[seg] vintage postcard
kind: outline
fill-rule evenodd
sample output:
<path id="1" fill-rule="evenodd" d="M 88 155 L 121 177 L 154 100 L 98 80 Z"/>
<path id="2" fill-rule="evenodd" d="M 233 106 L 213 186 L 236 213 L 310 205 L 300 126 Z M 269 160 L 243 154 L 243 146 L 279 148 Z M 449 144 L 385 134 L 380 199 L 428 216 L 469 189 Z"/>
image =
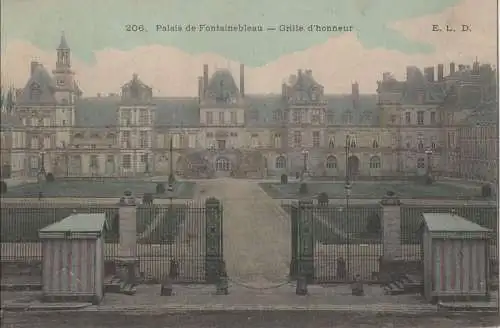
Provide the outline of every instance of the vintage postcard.
<path id="1" fill-rule="evenodd" d="M 76 318 L 73 327 L 161 325 L 147 316 L 157 312 L 161 320 L 175 320 L 165 313 L 184 310 L 175 319 L 178 325 L 202 327 L 204 320 L 215 326 L 263 327 L 326 326 L 402 326 L 414 319 L 414 327 L 478 325 L 478 315 L 444 320 L 440 311 L 478 310 L 484 325 L 496 325 L 488 313 L 498 311 L 498 145 L 498 6 L 496 0 L 275 0 L 271 1 L 91 0 L 1 0 L 1 228 L 2 314 L 13 326 L 27 327 L 44 320 L 36 311 L 55 310 L 53 322 Z M 380 312 L 405 315 L 402 321 L 374 316 Z M 65 309 L 77 311 L 70 316 L 56 312 Z M 37 310 L 20 316 L 12 310 Z M 207 317 L 199 316 L 203 311 L 220 313 Z M 123 315 L 133 310 L 139 317 Z"/>

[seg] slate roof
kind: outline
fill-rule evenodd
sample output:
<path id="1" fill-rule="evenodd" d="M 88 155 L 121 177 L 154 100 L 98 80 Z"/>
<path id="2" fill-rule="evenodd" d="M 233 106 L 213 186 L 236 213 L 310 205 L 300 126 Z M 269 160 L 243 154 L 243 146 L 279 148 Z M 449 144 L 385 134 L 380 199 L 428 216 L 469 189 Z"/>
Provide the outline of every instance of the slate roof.
<path id="1" fill-rule="evenodd" d="M 106 221 L 106 217 L 105 213 L 91 213 L 89 214 L 75 214 L 68 217 L 60 221 L 40 229 L 40 233 L 47 232 L 64 232 L 68 231 L 75 232 L 100 232 L 104 229 Z"/>
<path id="2" fill-rule="evenodd" d="M 422 213 L 424 223 L 430 232 L 489 232 L 490 230 L 457 215 L 450 214 L 446 213 Z"/>
<path id="3" fill-rule="evenodd" d="M 56 100 L 54 96 L 54 92 L 56 87 L 53 79 L 49 73 L 46 69 L 42 64 L 37 64 L 34 68 L 33 74 L 29 79 L 22 91 L 19 98 L 17 100 L 17 104 L 22 105 L 34 104 L 39 105 L 51 104 L 55 104 Z M 31 92 L 33 85 L 39 89 L 39 97 L 31 97 Z"/>
<path id="4" fill-rule="evenodd" d="M 169 125 L 189 127 L 199 125 L 199 106 L 197 97 L 185 97 L 181 98 L 153 98 L 152 103 L 156 111 L 155 125 Z M 75 114 L 76 126 L 83 127 L 100 127 L 113 126 L 117 124 L 117 112 L 120 102 L 120 96 L 106 97 L 83 98 L 77 101 Z M 280 95 L 270 94 L 268 95 L 251 95 L 245 96 L 246 116 L 246 122 L 248 126 L 264 126 L 273 124 L 273 111 L 287 108 Z M 373 125 L 378 123 L 377 95 L 360 95 L 357 108 L 354 107 L 351 95 L 325 95 L 324 99 L 328 101 L 328 110 L 335 112 L 335 116 L 339 119 L 344 111 L 351 110 L 353 117 L 353 124 L 360 121 L 363 113 L 370 112 Z"/>

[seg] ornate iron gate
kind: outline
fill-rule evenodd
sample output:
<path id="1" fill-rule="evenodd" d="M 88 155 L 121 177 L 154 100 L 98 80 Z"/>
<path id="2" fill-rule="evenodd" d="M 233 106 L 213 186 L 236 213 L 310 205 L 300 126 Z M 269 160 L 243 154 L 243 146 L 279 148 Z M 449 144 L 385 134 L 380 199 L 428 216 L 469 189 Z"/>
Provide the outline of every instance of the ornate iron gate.
<path id="1" fill-rule="evenodd" d="M 347 209 L 341 206 L 335 206 L 315 204 L 310 200 L 301 201 L 291 204 L 291 252 L 290 277 L 294 279 L 301 276 L 312 282 L 321 283 L 331 283 L 352 282 L 357 274 L 362 281 L 378 281 L 379 261 L 383 254 L 381 227 L 382 208 L 378 205 L 351 206 Z"/>

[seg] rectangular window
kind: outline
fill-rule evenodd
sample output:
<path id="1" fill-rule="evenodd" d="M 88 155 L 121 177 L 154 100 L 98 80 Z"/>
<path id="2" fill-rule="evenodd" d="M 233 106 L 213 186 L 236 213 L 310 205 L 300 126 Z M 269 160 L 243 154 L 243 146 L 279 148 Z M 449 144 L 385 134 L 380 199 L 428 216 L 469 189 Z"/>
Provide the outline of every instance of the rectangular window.
<path id="1" fill-rule="evenodd" d="M 295 130 L 293 139 L 294 143 L 294 147 L 301 147 L 302 145 L 302 135 L 300 131 L 296 131 Z"/>
<path id="2" fill-rule="evenodd" d="M 315 148 L 319 148 L 320 146 L 320 132 L 318 131 L 314 131 L 312 134 L 312 139 L 313 147 Z"/>
<path id="3" fill-rule="evenodd" d="M 130 137 L 130 132 L 128 131 L 123 131 L 121 136 L 122 138 L 121 142 L 122 146 L 122 148 L 131 148 Z"/>
<path id="4" fill-rule="evenodd" d="M 333 111 L 328 111 L 327 116 L 327 120 L 328 124 L 334 124 L 335 120 L 335 115 Z"/>
<path id="5" fill-rule="evenodd" d="M 424 111 L 418 111 L 417 114 L 417 124 L 420 125 L 424 125 Z"/>
<path id="6" fill-rule="evenodd" d="M 432 124 L 436 124 L 436 112 L 431 112 L 430 115 L 430 123 Z"/>
<path id="7" fill-rule="evenodd" d="M 206 112 L 206 124 L 213 124 L 213 113 L 211 112 Z"/>
<path id="8" fill-rule="evenodd" d="M 147 163 L 148 161 L 148 154 L 142 154 L 140 158 L 142 164 L 143 163 Z"/>
<path id="9" fill-rule="evenodd" d="M 222 112 L 219 112 L 219 119 L 218 119 L 220 124 L 223 125 L 225 122 L 225 116 L 224 114 L 226 113 Z"/>
<path id="10" fill-rule="evenodd" d="M 122 110 L 122 115 L 121 124 L 122 126 L 127 127 L 131 125 L 132 123 L 132 114 L 130 110 L 124 110 L 123 112 Z"/>
<path id="11" fill-rule="evenodd" d="M 150 123 L 150 118 L 149 111 L 145 109 L 141 109 L 139 115 L 139 124 L 142 126 L 149 125 Z"/>
<path id="12" fill-rule="evenodd" d="M 237 124 L 237 113 L 235 112 L 231 112 L 230 115 L 231 124 Z"/>
<path id="13" fill-rule="evenodd" d="M 319 110 L 313 110 L 311 119 L 312 123 L 320 123 L 321 121 L 321 114 Z"/>
<path id="14" fill-rule="evenodd" d="M 293 122 L 294 123 L 300 123 L 300 119 L 299 112 L 300 111 L 294 110 L 292 114 Z"/>
<path id="15" fill-rule="evenodd" d="M 125 154 L 127 155 L 123 155 L 122 160 L 122 164 L 123 168 L 128 169 L 130 169 L 132 165 L 132 158 L 130 154 Z"/>
<path id="16" fill-rule="evenodd" d="M 406 112 L 405 114 L 405 118 L 406 124 L 409 124 L 407 125 L 411 124 L 411 112 Z"/>
<path id="17" fill-rule="evenodd" d="M 146 131 L 140 131 L 139 139 L 140 147 L 143 148 L 147 148 L 149 147 L 148 136 Z"/>

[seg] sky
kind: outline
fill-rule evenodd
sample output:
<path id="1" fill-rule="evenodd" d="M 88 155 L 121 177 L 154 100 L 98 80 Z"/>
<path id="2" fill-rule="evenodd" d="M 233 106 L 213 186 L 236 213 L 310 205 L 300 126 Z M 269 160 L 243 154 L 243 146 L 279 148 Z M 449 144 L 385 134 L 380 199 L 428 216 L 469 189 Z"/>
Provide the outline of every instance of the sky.
<path id="1" fill-rule="evenodd" d="M 495 0 L 286 0 L 202 0 L 196 1 L 174 0 L 85 0 L 0 0 L 2 5 L 1 16 L 1 67 L 2 85 L 24 86 L 28 79 L 30 62 L 37 59 L 49 69 L 55 67 L 55 51 L 63 30 L 72 51 L 72 61 L 76 76 L 85 96 L 94 96 L 98 93 L 118 92 L 121 86 L 135 73 L 160 96 L 193 96 L 197 94 L 197 77 L 202 74 L 202 64 L 208 64 L 210 73 L 219 68 L 227 68 L 234 72 L 235 79 L 239 80 L 239 63 L 245 64 L 246 93 L 279 93 L 284 80 L 299 69 L 311 69 L 316 80 L 324 86 L 326 93 L 350 93 L 352 82 L 358 81 L 362 93 L 374 93 L 383 72 L 391 72 L 398 78 L 403 78 L 407 65 L 422 67 L 444 63 L 446 68 L 450 62 L 469 64 L 477 57 L 480 62 L 495 64 L 497 56 L 497 9 Z M 185 31 L 188 24 L 244 24 L 263 27 L 263 32 L 227 32 Z M 312 25 L 353 27 L 347 32 L 280 32 L 279 25 L 300 25 L 306 27 Z M 156 25 L 182 25 L 183 32 L 168 32 L 156 31 Z M 433 32 L 434 23 L 444 29 L 447 24 L 456 32 Z M 144 25 L 145 31 L 126 31 L 126 25 Z M 470 26 L 470 31 L 461 32 L 462 24 Z M 276 27 L 277 31 L 267 31 L 267 27 Z"/>

